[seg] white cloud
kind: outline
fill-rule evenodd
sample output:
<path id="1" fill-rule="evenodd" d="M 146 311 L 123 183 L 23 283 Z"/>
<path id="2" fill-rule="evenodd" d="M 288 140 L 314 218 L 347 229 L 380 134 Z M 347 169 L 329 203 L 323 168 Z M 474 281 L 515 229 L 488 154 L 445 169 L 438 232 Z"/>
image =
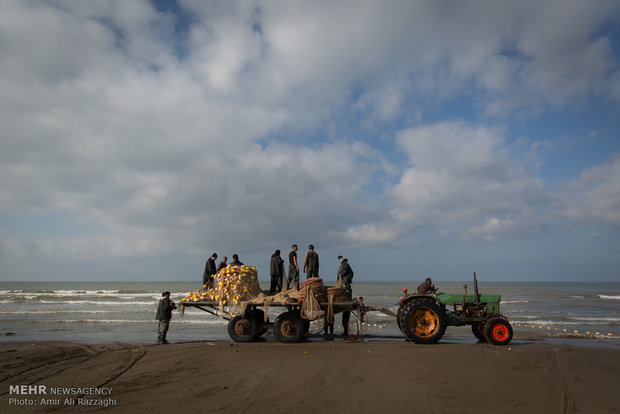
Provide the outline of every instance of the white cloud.
<path id="1" fill-rule="evenodd" d="M 462 236 L 469 238 L 479 237 L 489 239 L 520 232 L 524 223 L 528 222 L 528 230 L 540 224 L 534 217 L 535 206 L 548 200 L 541 180 L 529 173 L 520 162 L 511 157 L 501 131 L 467 124 L 462 122 L 445 122 L 424 127 L 412 128 L 398 132 L 397 142 L 409 159 L 409 167 L 403 170 L 401 178 L 387 193 L 391 205 L 390 219 L 377 226 L 364 225 L 350 229 L 348 236 L 358 241 L 374 239 L 366 236 L 374 227 L 382 229 L 380 241 L 389 242 L 408 232 L 427 225 L 442 226 L 452 224 L 471 225 L 472 229 Z M 472 224 L 484 221 L 484 225 Z"/>
<path id="2" fill-rule="evenodd" d="M 389 193 L 400 216 L 410 215 L 414 221 L 428 222 L 440 224 L 487 214 L 504 214 L 521 210 L 526 206 L 543 200 L 544 194 L 540 180 L 530 175 L 521 164 L 510 156 L 500 131 L 481 127 L 477 127 L 458 122 L 446 122 L 424 127 L 408 129 L 400 132 L 397 139 L 399 144 L 409 156 L 411 166 L 404 171 L 401 181 L 391 189 Z"/>
<path id="3" fill-rule="evenodd" d="M 582 173 L 579 179 L 575 180 L 568 185 L 565 191 L 558 196 L 556 203 L 558 214 L 562 216 L 578 222 L 609 224 L 613 226 L 620 226 L 620 156 L 614 154 L 609 161 L 602 165 L 592 167 Z"/>

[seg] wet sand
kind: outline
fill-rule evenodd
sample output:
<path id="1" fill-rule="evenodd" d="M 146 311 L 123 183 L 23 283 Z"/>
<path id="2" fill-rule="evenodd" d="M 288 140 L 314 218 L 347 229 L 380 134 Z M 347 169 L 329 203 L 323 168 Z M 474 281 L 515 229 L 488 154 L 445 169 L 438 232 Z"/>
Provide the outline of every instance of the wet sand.
<path id="1" fill-rule="evenodd" d="M 615 349 L 578 347 L 530 342 L 516 343 L 506 347 L 497 347 L 487 344 L 439 344 L 426 346 L 400 341 L 372 342 L 347 342 L 338 340 L 330 342 L 315 341 L 296 344 L 264 343 L 199 342 L 164 345 L 133 345 L 129 344 L 95 345 L 47 342 L 6 342 L 0 344 L 0 411 L 5 412 L 109 412 L 284 413 L 384 413 L 388 412 L 459 413 L 501 412 L 506 413 L 607 413 L 620 412 L 620 351 Z M 47 394 L 17 394 L 18 385 L 44 386 Z M 106 408 L 99 406 L 75 405 L 81 395 L 83 404 L 111 404 Z M 27 399 L 36 401 L 34 406 L 15 405 L 17 401 L 25 404 Z M 80 388 L 76 390 L 63 390 L 57 387 Z M 48 406 L 41 406 L 41 400 L 47 400 Z"/>

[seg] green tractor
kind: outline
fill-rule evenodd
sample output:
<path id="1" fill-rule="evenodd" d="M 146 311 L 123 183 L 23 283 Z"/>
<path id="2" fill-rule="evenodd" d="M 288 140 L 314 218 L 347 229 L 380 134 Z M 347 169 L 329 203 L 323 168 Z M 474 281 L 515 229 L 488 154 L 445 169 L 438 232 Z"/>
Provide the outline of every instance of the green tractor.
<path id="1" fill-rule="evenodd" d="M 434 344 L 443 337 L 447 326 L 458 326 L 471 325 L 473 335 L 480 341 L 487 341 L 496 345 L 507 345 L 512 339 L 513 331 L 508 319 L 500 314 L 501 295 L 482 294 L 478 293 L 476 274 L 474 272 L 474 295 L 467 294 L 467 285 L 463 285 L 465 294 L 447 294 L 434 292 L 426 294 L 408 294 L 405 288 L 405 295 L 400 299 L 397 317 L 397 323 L 404 335 L 410 340 L 419 344 Z"/>

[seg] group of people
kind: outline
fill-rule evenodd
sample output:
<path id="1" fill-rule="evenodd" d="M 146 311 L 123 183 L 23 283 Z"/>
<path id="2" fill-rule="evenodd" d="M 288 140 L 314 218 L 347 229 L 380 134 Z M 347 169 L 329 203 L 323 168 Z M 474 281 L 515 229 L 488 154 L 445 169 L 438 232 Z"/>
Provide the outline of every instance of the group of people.
<path id="1" fill-rule="evenodd" d="M 300 284 L 300 267 L 297 256 L 298 248 L 298 244 L 292 244 L 288 257 L 288 276 L 286 275 L 284 261 L 278 248 L 271 256 L 270 263 L 270 294 L 275 294 L 282 291 L 286 279 L 286 290 L 293 288 L 299 290 Z M 347 298 L 352 301 L 352 289 L 351 285 L 354 273 L 346 258 L 339 254 L 338 259 L 340 263 L 337 274 L 338 284 L 341 285 Z M 206 263 L 203 275 L 203 288 L 208 289 L 213 288 L 213 283 L 214 277 L 218 271 L 228 265 L 226 256 L 223 257 L 221 262 L 216 267 L 217 254 L 213 253 Z M 319 255 L 316 253 L 314 245 L 310 244 L 303 263 L 302 272 L 306 274 L 306 279 L 315 277 L 319 277 Z M 342 313 L 342 322 L 344 329 L 343 335 L 348 336 L 348 330 L 350 315 L 349 311 Z M 333 323 L 326 323 L 324 331 L 325 335 L 333 334 Z M 238 255 L 234 253 L 233 260 L 229 265 L 244 265 L 239 260 Z"/>
<path id="2" fill-rule="evenodd" d="M 298 246 L 294 243 L 288 257 L 289 259 L 288 276 L 287 278 L 284 266 L 284 261 L 281 256 L 281 251 L 277 250 L 272 254 L 270 264 L 270 273 L 271 279 L 270 294 L 281 292 L 286 278 L 286 290 L 291 289 L 294 285 L 295 289 L 299 289 L 300 277 L 299 265 L 297 257 Z M 223 256 L 219 264 L 216 263 L 218 257 L 217 253 L 213 253 L 207 260 L 203 274 L 203 288 L 208 289 L 213 288 L 213 284 L 214 276 L 223 268 L 229 265 L 236 265 L 241 266 L 244 264 L 239 259 L 238 254 L 233 254 L 232 261 L 228 264 L 227 256 Z M 306 273 L 306 278 L 319 277 L 319 256 L 314 250 L 314 246 L 309 244 L 302 268 L 303 273 Z"/>
<path id="3" fill-rule="evenodd" d="M 290 289 L 294 287 L 299 291 L 300 279 L 299 263 L 297 257 L 298 245 L 294 243 L 288 256 L 289 261 L 288 272 L 288 278 L 285 274 L 284 261 L 281 256 L 281 251 L 277 250 L 272 254 L 270 264 L 270 276 L 271 280 L 270 289 L 270 294 L 274 294 L 282 291 L 285 278 L 286 280 L 286 290 Z M 314 245 L 309 245 L 304 261 L 302 270 L 306 275 L 306 279 L 314 277 L 319 277 L 319 255 L 314 250 Z"/>

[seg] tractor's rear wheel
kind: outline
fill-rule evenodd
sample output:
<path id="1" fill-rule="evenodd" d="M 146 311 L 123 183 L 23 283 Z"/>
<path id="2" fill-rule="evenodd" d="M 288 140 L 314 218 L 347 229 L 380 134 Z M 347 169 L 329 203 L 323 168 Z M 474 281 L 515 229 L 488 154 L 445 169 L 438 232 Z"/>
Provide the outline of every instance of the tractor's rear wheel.
<path id="1" fill-rule="evenodd" d="M 510 324 L 506 319 L 500 318 L 495 318 L 488 320 L 484 327 L 485 335 L 488 341 L 495 345 L 507 345 L 511 340 L 513 336 L 513 332 L 512 328 Z"/>
<path id="2" fill-rule="evenodd" d="M 484 332 L 484 324 L 475 324 L 471 326 L 473 335 L 481 342 L 485 342 L 488 340 L 487 339 Z"/>
<path id="3" fill-rule="evenodd" d="M 430 344 L 435 343 L 443 337 L 446 327 L 446 322 L 441 307 L 435 302 L 431 300 L 426 299 L 422 300 L 415 300 L 406 304 L 400 313 L 400 325 L 401 329 L 408 339 L 419 344 Z"/>
<path id="4" fill-rule="evenodd" d="M 402 311 L 403 311 L 405 307 L 404 306 L 400 306 L 397 312 L 397 318 L 396 316 L 397 324 L 402 333 L 404 333 L 401 323 Z"/>

